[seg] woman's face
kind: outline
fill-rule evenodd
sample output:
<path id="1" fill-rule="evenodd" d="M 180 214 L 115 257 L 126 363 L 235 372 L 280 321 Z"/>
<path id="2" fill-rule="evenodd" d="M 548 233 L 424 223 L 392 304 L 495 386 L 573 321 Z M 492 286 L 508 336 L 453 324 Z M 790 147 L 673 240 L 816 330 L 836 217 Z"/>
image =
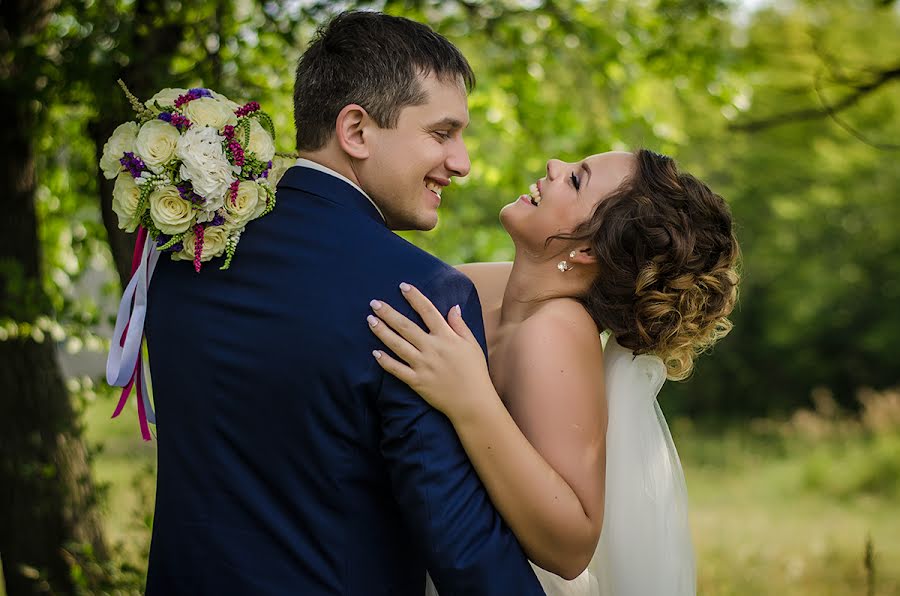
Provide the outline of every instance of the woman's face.
<path id="1" fill-rule="evenodd" d="M 547 175 L 532 184 L 529 193 L 521 195 L 516 201 L 505 206 L 500 213 L 501 222 L 515 243 L 534 255 L 548 251 L 553 254 L 569 250 L 554 242 L 545 250 L 545 241 L 553 235 L 570 232 L 590 217 L 598 203 L 610 194 L 633 172 L 635 165 L 635 156 L 628 152 L 608 152 L 590 156 L 578 162 L 569 163 L 554 159 L 547 162 Z"/>

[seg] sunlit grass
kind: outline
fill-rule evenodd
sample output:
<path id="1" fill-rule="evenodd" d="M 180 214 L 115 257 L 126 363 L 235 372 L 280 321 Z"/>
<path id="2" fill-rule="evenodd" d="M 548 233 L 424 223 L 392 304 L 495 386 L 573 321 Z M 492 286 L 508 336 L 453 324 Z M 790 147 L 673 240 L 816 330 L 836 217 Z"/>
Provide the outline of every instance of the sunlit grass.
<path id="1" fill-rule="evenodd" d="M 720 596 L 779 595 L 900 595 L 900 517 L 897 468 L 900 464 L 900 396 L 890 392 L 877 395 L 858 417 L 831 410 L 827 399 L 814 411 L 799 412 L 788 421 L 757 420 L 746 424 L 731 423 L 723 428 L 699 428 L 684 420 L 673 421 L 672 428 L 685 468 L 691 502 L 691 518 L 698 563 L 699 594 Z M 155 446 L 141 441 L 134 408 L 127 408 L 120 420 L 108 420 L 114 405 L 112 396 L 97 397 L 86 409 L 87 438 L 105 446 L 95 460 L 96 477 L 110 488 L 104 512 L 108 540 L 124 543 L 124 555 L 143 568 L 149 539 L 149 515 L 152 510 Z M 869 536 L 874 547 L 874 585 L 869 593 L 869 575 L 864 564 L 866 543 Z"/>

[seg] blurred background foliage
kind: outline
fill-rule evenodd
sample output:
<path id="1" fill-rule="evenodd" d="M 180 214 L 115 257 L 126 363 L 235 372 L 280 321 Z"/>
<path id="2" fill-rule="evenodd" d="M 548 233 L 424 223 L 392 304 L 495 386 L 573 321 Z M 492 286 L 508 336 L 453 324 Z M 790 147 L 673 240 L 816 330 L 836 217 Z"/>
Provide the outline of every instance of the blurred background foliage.
<path id="1" fill-rule="evenodd" d="M 100 316 L 95 296 L 79 296 L 72 283 L 89 268 L 108 270 L 113 261 L 129 262 L 130 244 L 111 252 L 102 223 L 96 156 L 110 129 L 130 115 L 114 80 L 120 76 L 142 97 L 164 86 L 208 85 L 236 98 L 258 98 L 276 119 L 280 150 L 292 151 L 293 129 L 290 103 L 294 63 L 316 24 L 343 7 L 381 8 L 432 24 L 464 50 L 480 79 L 469 101 L 472 122 L 466 138 L 473 164 L 471 175 L 450 189 L 435 233 L 408 234 L 414 242 L 451 262 L 510 259 L 512 247 L 496 218 L 500 208 L 541 175 L 549 156 L 572 160 L 595 152 L 644 146 L 674 155 L 684 168 L 703 178 L 732 204 L 744 253 L 744 280 L 734 333 L 701 362 L 693 380 L 669 389 L 673 409 L 694 415 L 723 416 L 784 412 L 808 403 L 812 388 L 828 386 L 842 405 L 853 406 L 858 387 L 887 387 L 897 382 L 900 347 L 900 172 L 897 149 L 881 148 L 900 138 L 897 85 L 900 62 L 900 17 L 893 3 L 847 0 L 769 4 L 697 0 L 509 2 L 284 3 L 94 0 L 59 2 L 41 38 L 33 40 L 39 60 L 25 76 L 43 117 L 35 132 L 38 174 L 37 203 L 46 271 L 45 287 L 53 300 L 54 317 L 68 335 L 82 336 Z M 822 112 L 887 72 L 891 77 L 830 119 Z M 169 34 L 175 43 L 146 42 Z"/>
<path id="2" fill-rule="evenodd" d="M 668 383 L 660 400 L 669 418 L 682 417 L 674 431 L 709 438 L 687 444 L 685 464 L 719 474 L 714 453 L 724 458 L 745 440 L 760 449 L 803 454 L 802 463 L 794 462 L 800 484 L 784 489 L 826 493 L 838 501 L 863 493 L 896 499 L 900 456 L 898 426 L 863 424 L 868 411 L 891 411 L 900 374 L 900 92 L 900 6 L 891 0 L 771 1 L 761 0 L 422 0 L 363 2 L 224 0 L 23 0 L 3 3 L 0 67 L 3 94 L 14 98 L 17 111 L 5 113 L 25 123 L 33 157 L 35 230 L 38 235 L 39 287 L 36 291 L 14 247 L 0 253 L 3 278 L 0 344 L 49 344 L 63 348 L 68 393 L 75 399 L 101 397 L 103 413 L 112 408 L 111 393 L 97 383 L 101 368 L 74 364 L 79 353 L 103 354 L 113 302 L 128 274 L 133 240 L 118 230 L 109 206 L 111 186 L 99 173 L 96 160 L 110 131 L 131 114 L 114 81 L 120 77 L 143 99 L 163 87 L 209 86 L 237 100 L 257 99 L 275 119 L 279 150 L 293 151 L 291 98 L 295 63 L 318 24 L 345 8 L 377 9 L 429 23 L 464 50 L 479 81 L 469 100 L 471 123 L 466 135 L 472 174 L 447 190 L 437 230 L 404 235 L 451 263 L 512 258 L 512 246 L 498 222 L 497 213 L 542 174 L 548 157 L 575 160 L 592 153 L 645 146 L 671 155 L 727 199 L 733 210 L 744 255 L 740 305 L 734 314 L 735 328 L 685 383 Z M 131 453 L 134 443 L 92 414 L 88 405 L 87 438 Z M 797 413 L 829 421 L 824 431 L 796 430 Z M 781 593 L 791 587 L 730 592 L 710 578 L 711 593 Z M 835 479 L 826 472 L 835 460 L 855 472 Z M 23 148 L 8 143 L 0 148 L 9 164 Z M 701 508 L 704 494 L 704 473 L 697 471 Z M 76 584 L 91 586 L 85 566 Z M 100 480 L 121 479 L 106 467 Z"/>

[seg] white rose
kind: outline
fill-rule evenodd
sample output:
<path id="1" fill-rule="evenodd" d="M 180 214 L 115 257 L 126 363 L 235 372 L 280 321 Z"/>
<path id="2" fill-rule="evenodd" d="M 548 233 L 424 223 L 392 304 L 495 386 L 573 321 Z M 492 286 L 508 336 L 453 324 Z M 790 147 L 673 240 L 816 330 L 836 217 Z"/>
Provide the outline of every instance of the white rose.
<path id="1" fill-rule="evenodd" d="M 225 200 L 226 221 L 229 229 L 240 229 L 250 221 L 260 216 L 266 207 L 266 195 L 264 189 L 254 181 L 242 181 L 239 186 L 234 201 L 229 198 Z"/>
<path id="2" fill-rule="evenodd" d="M 274 141 L 267 131 L 262 127 L 256 118 L 250 118 L 250 128 L 249 143 L 247 149 L 255 154 L 258 159 L 266 163 L 273 158 L 275 153 Z"/>
<path id="3" fill-rule="evenodd" d="M 210 90 L 212 97 L 224 103 L 234 112 L 242 106 L 223 95 L 214 91 Z"/>
<path id="4" fill-rule="evenodd" d="M 150 212 L 151 216 L 158 229 L 164 234 L 173 235 L 184 232 L 190 227 L 194 215 L 191 203 L 181 197 L 176 186 L 166 185 L 158 188 L 149 194 Z"/>
<path id="5" fill-rule="evenodd" d="M 296 159 L 280 156 L 276 156 L 272 159 L 273 164 L 267 175 L 268 185 L 274 190 L 277 186 L 278 182 L 286 171 L 291 167 L 295 165 Z"/>
<path id="6" fill-rule="evenodd" d="M 209 226 L 204 230 L 203 245 L 201 256 L 201 262 L 205 262 L 210 260 L 223 254 L 225 250 L 227 240 L 230 233 L 221 226 Z M 195 247 L 196 237 L 195 233 L 188 233 L 183 240 L 183 251 L 173 254 L 173 260 L 193 260 Z"/>
<path id="7" fill-rule="evenodd" d="M 217 100 L 211 97 L 203 97 L 190 101 L 182 106 L 182 113 L 195 125 L 212 127 L 218 130 L 227 125 L 237 125 L 237 117 L 232 109 L 225 103 Z"/>
<path id="8" fill-rule="evenodd" d="M 140 189 L 135 183 L 133 178 L 129 172 L 122 172 L 117 176 L 112 195 L 112 208 L 118 219 L 120 229 L 124 229 L 128 232 L 133 232 L 137 227 L 135 220 L 140 194 Z"/>
<path id="9" fill-rule="evenodd" d="M 161 107 L 173 107 L 177 98 L 183 94 L 187 93 L 188 89 L 176 88 L 165 88 L 157 93 L 147 101 L 145 102 L 145 106 L 152 109 L 157 109 L 154 104 L 158 102 Z"/>
<path id="10" fill-rule="evenodd" d="M 176 154 L 182 162 L 181 177 L 191 181 L 195 192 L 207 199 L 208 203 L 205 207 L 210 208 L 212 204 L 221 203 L 240 168 L 231 164 L 225 155 L 222 145 L 224 139 L 214 128 L 202 126 L 193 126 L 179 138 Z"/>
<path id="11" fill-rule="evenodd" d="M 138 125 L 134 122 L 127 122 L 118 126 L 105 144 L 104 144 L 102 156 L 100 160 L 100 166 L 105 178 L 110 179 L 116 178 L 117 174 L 123 170 L 120 160 L 126 152 L 134 152 L 134 148 L 136 137 L 138 133 Z"/>
<path id="12" fill-rule="evenodd" d="M 146 166 L 154 173 L 162 172 L 166 163 L 174 156 L 177 144 L 181 135 L 175 127 L 163 120 L 150 120 L 140 127 L 135 143 L 135 150 Z"/>

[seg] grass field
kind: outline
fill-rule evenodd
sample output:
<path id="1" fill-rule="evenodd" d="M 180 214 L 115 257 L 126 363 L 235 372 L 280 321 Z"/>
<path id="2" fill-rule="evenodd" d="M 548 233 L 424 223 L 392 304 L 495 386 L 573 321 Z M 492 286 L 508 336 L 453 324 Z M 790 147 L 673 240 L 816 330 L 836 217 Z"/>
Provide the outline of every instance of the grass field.
<path id="1" fill-rule="evenodd" d="M 779 595 L 815 596 L 848 595 L 900 595 L 900 393 L 871 394 L 861 416 L 848 416 L 836 411 L 824 396 L 815 411 L 804 411 L 785 421 L 759 420 L 718 429 L 696 428 L 687 420 L 676 420 L 671 427 L 685 467 L 691 502 L 691 519 L 697 553 L 699 594 L 720 596 Z M 134 410 L 127 410 L 120 420 L 108 420 L 114 404 L 109 396 L 93 400 L 86 409 L 86 429 L 89 440 L 104 446 L 95 459 L 96 478 L 109 485 L 104 514 L 108 539 L 121 545 L 119 556 L 128 559 L 141 570 L 145 564 L 153 490 L 154 445 L 141 442 Z M 870 564 L 865 564 L 867 541 L 871 546 Z"/>

